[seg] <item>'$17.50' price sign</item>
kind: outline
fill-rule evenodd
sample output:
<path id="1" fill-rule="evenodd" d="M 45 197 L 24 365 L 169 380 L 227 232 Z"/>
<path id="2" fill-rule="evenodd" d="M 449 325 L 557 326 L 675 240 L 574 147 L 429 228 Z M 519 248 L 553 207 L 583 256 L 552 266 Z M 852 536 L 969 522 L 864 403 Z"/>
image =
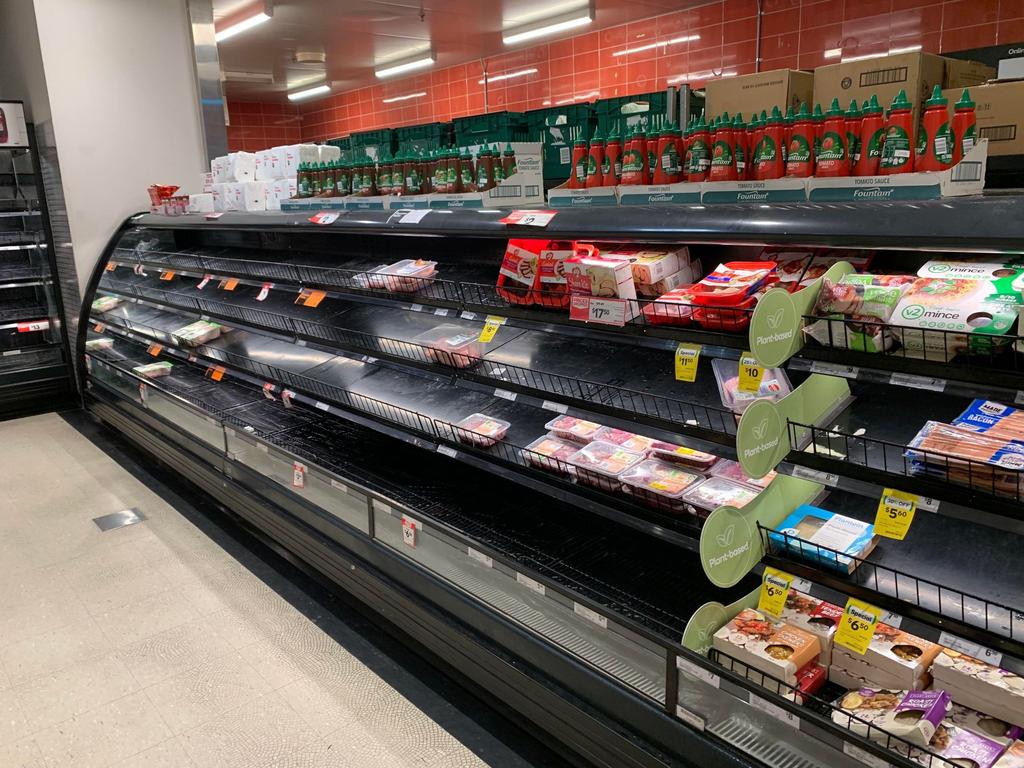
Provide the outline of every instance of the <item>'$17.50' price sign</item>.
<path id="1" fill-rule="evenodd" d="M 839 623 L 834 642 L 862 655 L 866 652 L 870 644 L 881 613 L 878 608 L 853 598 L 849 598 Z"/>

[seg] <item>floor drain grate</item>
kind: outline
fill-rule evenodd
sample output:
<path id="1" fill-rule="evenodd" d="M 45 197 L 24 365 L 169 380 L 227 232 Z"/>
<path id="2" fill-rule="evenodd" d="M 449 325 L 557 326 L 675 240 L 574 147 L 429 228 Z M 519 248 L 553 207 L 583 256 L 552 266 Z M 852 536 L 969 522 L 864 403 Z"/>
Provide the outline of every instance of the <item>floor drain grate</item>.
<path id="1" fill-rule="evenodd" d="M 93 520 L 100 530 L 105 532 L 134 524 L 145 520 L 146 516 L 136 509 L 132 508 L 113 513 L 95 518 Z"/>

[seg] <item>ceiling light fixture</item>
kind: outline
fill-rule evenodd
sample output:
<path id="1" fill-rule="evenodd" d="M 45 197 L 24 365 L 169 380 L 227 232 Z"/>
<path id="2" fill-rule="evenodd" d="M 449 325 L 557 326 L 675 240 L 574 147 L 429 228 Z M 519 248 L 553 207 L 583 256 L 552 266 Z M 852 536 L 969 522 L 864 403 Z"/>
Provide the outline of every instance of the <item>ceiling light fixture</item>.
<path id="1" fill-rule="evenodd" d="M 486 83 L 492 83 L 498 81 L 505 80 L 536 73 L 539 71 L 535 68 L 531 68 L 500 75 L 489 76 L 485 79 L 479 79 L 478 84 L 482 85 Z"/>
<path id="2" fill-rule="evenodd" d="M 418 92 L 384 99 L 382 99 L 382 103 L 387 104 L 393 103 L 426 96 L 426 92 Z"/>
<path id="3" fill-rule="evenodd" d="M 592 5 L 588 3 L 586 7 L 558 16 L 550 18 L 538 23 L 514 28 L 503 31 L 503 44 L 511 45 L 541 37 L 548 36 L 561 32 L 590 24 L 593 20 L 594 14 Z"/>
<path id="4" fill-rule="evenodd" d="M 263 73 L 259 72 L 235 71 L 225 71 L 223 74 L 223 80 L 230 82 L 240 82 L 263 83 L 270 84 L 274 82 L 274 75 L 270 72 Z"/>
<path id="5" fill-rule="evenodd" d="M 269 20 L 273 15 L 273 8 L 271 0 L 266 0 L 258 4 L 259 10 L 254 14 L 241 17 L 227 24 L 221 30 L 215 30 L 215 42 L 222 42 L 259 25 Z"/>
<path id="6" fill-rule="evenodd" d="M 413 70 L 432 66 L 435 62 L 434 54 L 432 52 L 426 55 L 388 66 L 375 70 L 376 77 L 382 79 Z"/>
<path id="7" fill-rule="evenodd" d="M 287 98 L 291 101 L 303 100 L 315 96 L 329 92 L 331 89 L 328 84 L 322 84 L 320 85 L 287 94 Z"/>
<path id="8" fill-rule="evenodd" d="M 670 45 L 699 40 L 700 34 L 694 34 L 675 38 L 665 41 L 657 42 L 629 48 L 619 51 L 613 52 L 611 56 L 616 57 L 649 50 L 660 47 L 666 47 Z"/>

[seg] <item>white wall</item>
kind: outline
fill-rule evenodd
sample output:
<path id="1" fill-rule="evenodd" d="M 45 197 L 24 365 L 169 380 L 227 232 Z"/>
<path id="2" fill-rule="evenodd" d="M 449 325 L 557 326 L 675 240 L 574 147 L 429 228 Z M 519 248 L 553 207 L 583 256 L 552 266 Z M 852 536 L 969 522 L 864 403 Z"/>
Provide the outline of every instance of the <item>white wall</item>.
<path id="1" fill-rule="evenodd" d="M 69 224 L 80 286 L 84 287 L 102 251 L 115 229 L 127 216 L 148 208 L 147 186 L 154 183 L 180 184 L 184 191 L 196 192 L 205 161 L 185 0 L 33 0 L 55 143 L 58 151 Z M 12 0 L 16 5 L 30 0 Z"/>
<path id="2" fill-rule="evenodd" d="M 44 124 L 50 117 L 46 85 L 36 28 L 35 14 L 32 3 L 21 0 L 0 0 L 0 96 L 0 100 L 20 100 L 25 102 L 26 118 L 35 124 Z"/>

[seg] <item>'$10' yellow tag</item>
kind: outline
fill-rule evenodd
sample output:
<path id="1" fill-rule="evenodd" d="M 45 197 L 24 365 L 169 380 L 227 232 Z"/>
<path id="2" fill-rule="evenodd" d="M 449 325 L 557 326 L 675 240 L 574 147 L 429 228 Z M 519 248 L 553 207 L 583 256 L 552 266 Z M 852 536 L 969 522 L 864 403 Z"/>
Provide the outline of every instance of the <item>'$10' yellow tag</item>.
<path id="1" fill-rule="evenodd" d="M 740 357 L 739 364 L 739 370 L 738 391 L 746 393 L 751 393 L 755 394 L 759 392 L 763 381 L 764 368 L 758 364 L 757 360 L 750 352 L 746 352 Z"/>
<path id="2" fill-rule="evenodd" d="M 758 610 L 777 617 L 781 615 L 785 605 L 793 576 L 773 568 L 765 568 L 763 580 L 758 602 Z"/>

